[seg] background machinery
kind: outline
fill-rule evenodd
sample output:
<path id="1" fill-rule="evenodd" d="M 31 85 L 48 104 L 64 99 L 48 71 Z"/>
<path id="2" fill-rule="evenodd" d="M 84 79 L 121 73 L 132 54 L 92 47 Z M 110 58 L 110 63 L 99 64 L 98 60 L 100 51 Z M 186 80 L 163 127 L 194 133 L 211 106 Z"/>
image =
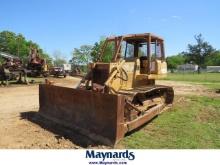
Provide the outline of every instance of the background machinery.
<path id="1" fill-rule="evenodd" d="M 27 81 L 27 77 L 26 70 L 23 66 L 22 62 L 20 58 L 12 55 L 8 53 L 2 52 L 0 52 L 0 57 L 3 58 L 3 63 L 4 64 L 0 65 L 0 78 L 1 84 L 3 84 L 5 80 L 6 84 L 7 85 L 8 85 L 8 81 L 13 80 L 17 80 L 17 83 L 28 83 Z M 24 81 L 23 82 L 22 77 L 24 77 Z"/>
<path id="2" fill-rule="evenodd" d="M 43 76 L 46 77 L 50 74 L 49 73 L 48 66 L 45 59 L 41 58 L 39 53 L 37 49 L 35 48 L 30 48 L 29 58 L 28 61 L 27 68 L 28 72 L 28 76 L 35 77 Z"/>
<path id="3" fill-rule="evenodd" d="M 64 125 L 74 129 L 96 141 L 109 145 L 113 145 L 125 136 L 125 134 L 138 128 L 152 119 L 166 109 L 172 104 L 174 96 L 174 92 L 172 87 L 155 84 L 155 80 L 165 77 L 167 73 L 167 65 L 165 59 L 164 46 L 164 42 L 162 38 L 150 33 L 138 34 L 111 37 L 107 38 L 99 54 L 99 61 L 88 65 L 90 69 L 88 73 L 80 83 L 76 89 L 55 86 L 53 85 L 41 84 L 39 88 L 40 92 L 40 114 L 45 117 Z M 113 47 L 112 62 L 101 62 L 105 55 L 105 51 L 109 44 Z"/>

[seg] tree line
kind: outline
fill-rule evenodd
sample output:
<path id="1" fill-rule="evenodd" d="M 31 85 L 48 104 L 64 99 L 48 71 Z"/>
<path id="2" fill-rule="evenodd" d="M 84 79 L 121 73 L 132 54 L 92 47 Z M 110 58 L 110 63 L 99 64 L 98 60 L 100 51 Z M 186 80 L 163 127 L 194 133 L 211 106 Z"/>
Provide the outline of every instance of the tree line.
<path id="1" fill-rule="evenodd" d="M 206 68 L 206 66 L 220 66 L 220 50 L 216 50 L 213 46 L 206 41 L 204 39 L 201 34 L 193 36 L 195 37 L 196 43 L 194 44 L 188 44 L 187 49 L 187 51 L 183 52 L 180 53 L 176 55 L 170 56 L 166 58 L 168 66 L 168 69 L 173 70 L 177 69 L 178 65 L 180 65 L 188 63 L 193 64 L 197 64 L 199 68 L 198 69 L 199 73 L 201 68 Z"/>
<path id="2" fill-rule="evenodd" d="M 179 65 L 188 63 L 193 64 L 197 64 L 199 67 L 199 72 L 201 68 L 204 68 L 209 65 L 214 66 L 220 66 L 220 50 L 217 50 L 211 45 L 206 41 L 204 39 L 201 34 L 193 36 L 195 37 L 196 43 L 194 44 L 188 44 L 187 49 L 187 51 L 182 52 L 176 55 L 170 56 L 169 55 L 166 59 L 168 65 L 168 69 L 173 70 L 177 69 L 178 64 Z M 71 61 L 73 64 L 79 65 L 83 65 L 88 63 L 89 62 L 93 61 L 97 61 L 98 57 L 98 53 L 104 42 L 105 38 L 103 36 L 98 43 L 97 41 L 94 45 L 83 45 L 79 48 L 74 48 L 73 54 L 73 57 Z M 103 62 L 109 62 L 111 59 L 112 55 L 112 51 L 113 45 L 109 45 L 106 50 Z"/>
<path id="3" fill-rule="evenodd" d="M 201 68 L 204 68 L 209 65 L 214 66 L 220 66 L 220 50 L 216 50 L 212 45 L 205 41 L 201 34 L 194 36 L 196 43 L 194 44 L 188 44 L 186 51 L 172 56 L 168 56 L 166 59 L 168 65 L 168 69 L 174 70 L 178 68 L 176 66 L 187 63 L 196 64 Z M 49 64 L 54 63 L 54 65 L 58 66 L 61 64 L 66 63 L 66 60 L 62 58 L 58 52 L 54 54 L 54 60 L 46 53 L 43 50 L 38 44 L 30 40 L 28 40 L 21 34 L 16 34 L 10 31 L 0 31 L 0 51 L 9 53 L 13 55 L 18 56 L 24 62 L 26 62 L 28 58 L 30 47 L 37 48 L 42 58 L 45 58 Z M 97 62 L 99 57 L 98 53 L 100 49 L 104 43 L 106 37 L 101 37 L 99 41 L 94 43 L 93 45 L 83 45 L 78 48 L 74 48 L 72 53 L 72 57 L 70 62 L 74 66 L 84 66 L 91 62 Z M 105 50 L 105 55 L 102 60 L 104 62 L 110 62 L 112 57 L 113 49 L 113 45 L 109 44 Z M 1 64 L 1 57 L 0 62 Z"/>
<path id="4" fill-rule="evenodd" d="M 73 56 L 71 62 L 77 65 L 81 65 L 88 64 L 90 62 L 95 62 L 99 60 L 99 52 L 105 41 L 105 37 L 101 37 L 100 41 L 94 43 L 94 45 L 83 45 L 79 47 L 81 48 L 74 48 L 72 55 Z M 112 57 L 113 49 L 113 44 L 108 44 L 106 48 L 105 49 L 105 55 L 102 60 L 104 62 L 110 62 Z"/>
<path id="5" fill-rule="evenodd" d="M 1 31 L 0 34 L 0 51 L 8 53 L 18 57 L 25 63 L 26 63 L 28 59 L 29 53 L 31 47 L 37 49 L 41 57 L 47 60 L 47 63 L 50 64 L 52 63 L 52 58 L 46 53 L 43 50 L 38 44 L 30 40 L 27 40 L 21 33 L 17 34 L 13 32 L 9 31 Z M 0 64 L 2 61 L 2 59 L 0 59 Z"/>
<path id="6" fill-rule="evenodd" d="M 99 60 L 99 56 L 100 50 L 102 47 L 105 41 L 105 37 L 101 37 L 99 41 L 94 43 L 93 45 L 83 45 L 78 48 L 74 48 L 74 49 L 72 53 L 72 58 L 70 61 L 70 63 L 72 63 L 73 68 L 77 67 L 84 71 L 87 71 L 87 67 L 86 65 L 90 62 L 96 62 Z M 105 49 L 104 55 L 102 59 L 102 62 L 110 62 L 112 58 L 113 52 L 113 44 L 108 44 Z"/>

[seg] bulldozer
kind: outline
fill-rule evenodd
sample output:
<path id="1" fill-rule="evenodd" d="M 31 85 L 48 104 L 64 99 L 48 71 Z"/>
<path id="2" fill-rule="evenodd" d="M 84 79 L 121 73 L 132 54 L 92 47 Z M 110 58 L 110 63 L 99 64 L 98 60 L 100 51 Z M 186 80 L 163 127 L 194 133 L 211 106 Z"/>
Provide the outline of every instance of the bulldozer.
<path id="1" fill-rule="evenodd" d="M 161 85 L 156 85 L 154 81 L 165 77 L 167 73 L 167 64 L 165 60 L 164 40 L 160 37 L 150 33 L 144 33 L 142 34 L 136 34 L 108 37 L 105 41 L 98 55 L 98 61 L 88 65 L 89 70 L 87 74 L 75 89 L 72 88 L 60 87 L 54 85 L 40 84 L 39 88 L 40 100 L 40 107 L 39 111 L 42 116 L 75 130 L 83 134 L 100 143 L 113 146 L 121 140 L 128 133 L 138 129 L 165 110 L 171 107 L 174 97 L 174 92 L 172 87 Z M 110 46 L 112 49 L 112 57 L 110 62 L 104 62 L 105 52 Z"/>

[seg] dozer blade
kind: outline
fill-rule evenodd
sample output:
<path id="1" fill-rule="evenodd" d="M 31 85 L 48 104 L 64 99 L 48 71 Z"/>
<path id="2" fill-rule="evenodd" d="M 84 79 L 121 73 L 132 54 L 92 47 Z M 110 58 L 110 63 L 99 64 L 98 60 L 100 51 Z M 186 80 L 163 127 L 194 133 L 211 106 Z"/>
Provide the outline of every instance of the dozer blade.
<path id="1" fill-rule="evenodd" d="M 139 109 L 133 105 L 128 103 L 125 95 L 119 94 L 108 94 L 87 90 L 70 88 L 44 84 L 39 84 L 39 90 L 40 114 L 44 117 L 55 122 L 70 128 L 92 139 L 97 142 L 108 145 L 113 146 L 123 138 L 127 132 L 129 132 L 137 128 L 146 123 L 156 116 L 162 112 L 166 105 L 162 103 L 155 106 L 144 112 L 139 114 Z M 131 116 L 134 111 L 136 117 L 128 120 L 126 113 L 127 109 L 131 109 Z"/>
<path id="2" fill-rule="evenodd" d="M 68 127 L 72 128 L 80 133 L 85 135 L 96 141 L 104 144 L 113 146 L 115 144 L 124 137 L 125 132 L 124 123 L 124 108 L 125 100 L 124 96 L 104 94 L 90 91 L 56 86 L 52 85 L 40 84 L 39 87 L 39 97 L 40 109 L 39 111 L 42 116 L 48 119 Z"/>

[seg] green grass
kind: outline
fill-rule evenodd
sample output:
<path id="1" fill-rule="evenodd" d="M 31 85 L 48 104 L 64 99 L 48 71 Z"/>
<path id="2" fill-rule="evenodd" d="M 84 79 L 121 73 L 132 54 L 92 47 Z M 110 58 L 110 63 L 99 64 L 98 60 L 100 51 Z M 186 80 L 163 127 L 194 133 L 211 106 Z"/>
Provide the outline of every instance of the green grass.
<path id="1" fill-rule="evenodd" d="M 188 97 L 181 97 L 182 100 L 176 103 L 173 108 L 156 118 L 150 123 L 140 130 L 128 136 L 119 144 L 126 148 L 165 148 L 189 149 L 198 148 L 220 148 L 220 98 L 213 98 L 205 97 L 192 96 Z M 175 99 L 180 99 L 180 96 Z"/>
<path id="2" fill-rule="evenodd" d="M 190 84 L 197 84 L 206 86 L 212 89 L 220 89 L 220 73 L 203 73 L 199 74 L 195 73 L 170 73 L 164 80 L 180 81 L 192 83 Z"/>
<path id="3" fill-rule="evenodd" d="M 199 74 L 195 73 L 171 73 L 165 78 L 163 79 L 167 80 L 182 81 L 199 82 L 205 82 L 220 83 L 220 73 L 203 73 Z"/>

